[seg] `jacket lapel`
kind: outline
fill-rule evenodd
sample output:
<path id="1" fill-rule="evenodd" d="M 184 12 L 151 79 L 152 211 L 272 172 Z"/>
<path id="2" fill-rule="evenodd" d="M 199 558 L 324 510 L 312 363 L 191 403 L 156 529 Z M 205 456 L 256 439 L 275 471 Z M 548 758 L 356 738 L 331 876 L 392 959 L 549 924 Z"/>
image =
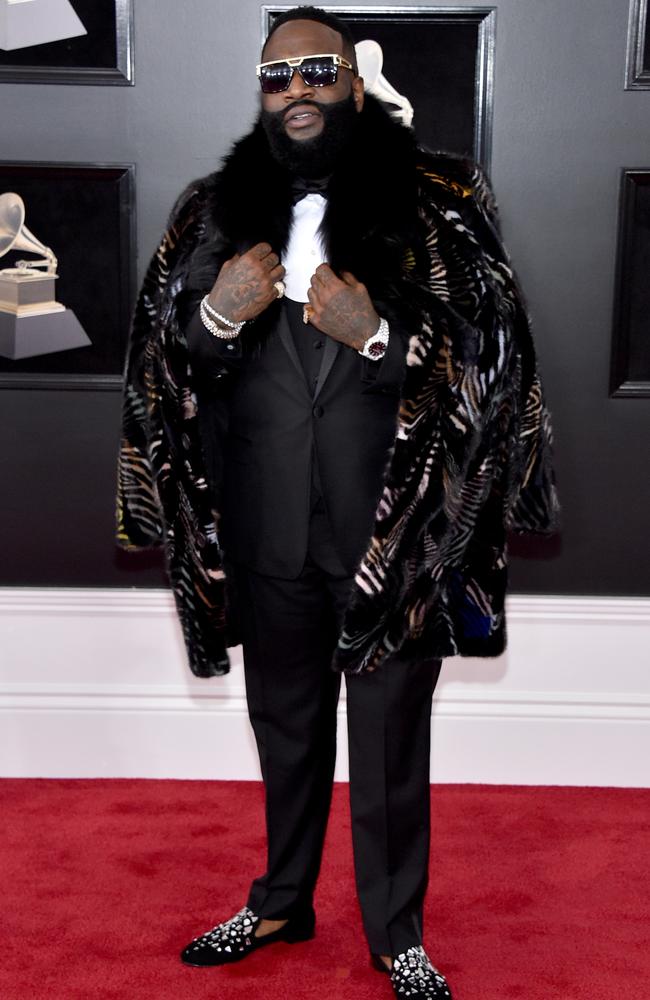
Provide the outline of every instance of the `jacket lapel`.
<path id="1" fill-rule="evenodd" d="M 296 350 L 287 315 L 285 309 L 280 310 L 278 325 L 279 337 L 298 373 L 302 384 L 308 389 L 306 377 L 300 359 Z"/>
<path id="2" fill-rule="evenodd" d="M 309 387 L 303 367 L 297 352 L 288 317 L 286 310 L 283 308 L 280 313 L 278 329 L 280 339 L 300 377 L 302 384 L 309 393 Z M 313 393 L 312 400 L 317 398 L 331 370 L 341 345 L 330 337 L 323 334 L 324 340 L 323 356 L 316 385 Z"/>
<path id="3" fill-rule="evenodd" d="M 340 349 L 341 344 L 325 334 L 325 346 L 323 352 L 323 357 L 316 386 L 313 397 L 314 401 L 317 398 L 331 370 Z"/>

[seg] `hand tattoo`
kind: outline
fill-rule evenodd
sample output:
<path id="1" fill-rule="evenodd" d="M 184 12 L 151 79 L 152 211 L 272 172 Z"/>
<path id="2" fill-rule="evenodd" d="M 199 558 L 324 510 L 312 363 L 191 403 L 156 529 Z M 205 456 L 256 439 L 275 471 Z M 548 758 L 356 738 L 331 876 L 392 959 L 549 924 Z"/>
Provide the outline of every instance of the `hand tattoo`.
<path id="1" fill-rule="evenodd" d="M 343 272 L 340 280 L 327 264 L 323 264 L 315 271 L 308 294 L 311 311 L 310 322 L 323 332 L 338 341 L 357 350 L 361 350 L 366 340 L 376 332 L 380 321 L 365 286 L 347 272 Z"/>
<path id="2" fill-rule="evenodd" d="M 210 303 L 215 310 L 234 322 L 240 322 L 255 318 L 277 298 L 278 294 L 273 284 L 284 277 L 285 271 L 269 244 L 261 242 L 242 255 L 237 254 L 223 265 L 209 296 Z"/>

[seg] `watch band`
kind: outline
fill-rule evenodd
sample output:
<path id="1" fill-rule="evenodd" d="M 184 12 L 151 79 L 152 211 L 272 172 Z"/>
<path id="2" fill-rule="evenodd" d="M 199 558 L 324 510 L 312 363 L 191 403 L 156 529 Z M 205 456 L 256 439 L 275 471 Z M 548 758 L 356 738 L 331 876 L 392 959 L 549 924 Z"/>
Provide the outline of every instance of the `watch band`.
<path id="1" fill-rule="evenodd" d="M 389 326 L 386 319 L 381 318 L 379 326 L 374 335 L 367 339 L 362 349 L 358 351 L 361 356 L 370 360 L 381 360 L 385 354 L 388 346 L 389 338 Z"/>

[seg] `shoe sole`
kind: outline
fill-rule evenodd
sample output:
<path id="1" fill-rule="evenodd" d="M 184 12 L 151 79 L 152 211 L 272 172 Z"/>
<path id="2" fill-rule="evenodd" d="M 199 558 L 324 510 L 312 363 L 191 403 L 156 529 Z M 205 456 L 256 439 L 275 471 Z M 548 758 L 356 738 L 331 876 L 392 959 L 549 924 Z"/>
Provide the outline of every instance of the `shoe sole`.
<path id="1" fill-rule="evenodd" d="M 233 956 L 232 958 L 222 959 L 216 962 L 194 962 L 187 958 L 180 956 L 182 963 L 194 968 L 213 968 L 223 965 L 232 964 L 243 960 L 263 947 L 268 946 L 274 943 L 286 943 L 291 944 L 304 942 L 315 938 L 315 929 L 309 933 L 304 935 L 290 935 L 275 938 L 271 941 L 261 944 L 243 954 Z M 263 935 L 261 939 L 268 935 Z"/>

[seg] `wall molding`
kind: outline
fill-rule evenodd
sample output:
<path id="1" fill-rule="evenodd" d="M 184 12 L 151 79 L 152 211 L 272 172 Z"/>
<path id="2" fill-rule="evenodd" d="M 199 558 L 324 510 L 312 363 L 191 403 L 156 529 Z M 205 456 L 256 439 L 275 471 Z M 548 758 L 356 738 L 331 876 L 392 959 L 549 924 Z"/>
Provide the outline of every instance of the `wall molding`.
<path id="1" fill-rule="evenodd" d="M 233 650 L 231 675 L 207 680 L 192 677 L 187 667 L 171 594 L 164 590 L 124 589 L 0 588 L 0 774 L 5 776 L 104 777 L 260 778 L 247 718 L 240 649 Z M 650 641 L 650 598 L 514 596 L 508 600 L 509 646 L 504 656 L 491 660 L 446 660 L 437 690 L 433 718 L 432 780 L 439 781 L 540 784 L 650 786 L 650 683 L 646 666 Z M 338 779 L 346 779 L 345 697 L 340 702 Z"/>
<path id="2" fill-rule="evenodd" d="M 37 711 L 45 712 L 62 708 L 69 712 L 99 711 L 109 713 L 132 711 L 175 713 L 200 707 L 204 710 L 222 713 L 235 713 L 246 710 L 244 690 L 226 694 L 213 691 L 188 695 L 181 686 L 145 685 L 125 685 L 116 693 L 115 685 L 53 684 L 4 684 L 0 682 L 0 710 Z M 546 718 L 650 721 L 650 695 L 640 695 L 622 700 L 616 692 L 594 696 L 571 692 L 552 698 L 545 692 L 526 691 L 519 697 L 504 697 L 487 691 L 479 697 L 439 697 L 435 711 L 436 717 Z M 345 690 L 342 690 L 338 715 L 345 716 Z"/>

